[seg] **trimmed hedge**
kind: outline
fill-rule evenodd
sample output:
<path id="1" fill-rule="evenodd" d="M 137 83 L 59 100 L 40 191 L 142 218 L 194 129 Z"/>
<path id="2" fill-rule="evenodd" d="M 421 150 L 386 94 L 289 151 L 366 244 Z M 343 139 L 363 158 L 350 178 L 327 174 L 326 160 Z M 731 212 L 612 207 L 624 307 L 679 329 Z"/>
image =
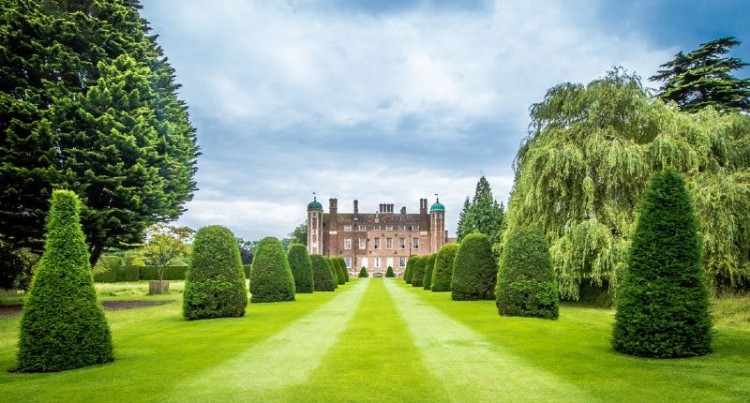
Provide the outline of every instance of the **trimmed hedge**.
<path id="1" fill-rule="evenodd" d="M 252 264 L 243 264 L 243 272 L 246 279 L 250 279 L 251 274 Z"/>
<path id="2" fill-rule="evenodd" d="M 346 262 L 343 257 L 342 259 L 341 257 L 337 259 L 339 259 L 341 268 L 345 278 L 345 282 L 349 282 L 351 280 L 350 279 L 347 267 L 346 266 Z"/>
<path id="3" fill-rule="evenodd" d="M 368 278 L 369 276 L 369 274 L 367 270 L 364 266 L 362 266 L 359 272 L 358 277 L 361 278 Z"/>
<path id="4" fill-rule="evenodd" d="M 314 290 L 313 279 L 312 262 L 308 253 L 306 246 L 298 244 L 291 245 L 287 254 L 287 259 L 294 278 L 295 288 L 296 293 L 312 293 Z"/>
<path id="5" fill-rule="evenodd" d="M 557 319 L 559 315 L 559 298 L 555 274 L 552 267 L 548 244 L 542 233 L 535 229 L 523 228 L 509 235 L 504 245 L 502 254 L 500 258 L 496 290 L 496 304 L 500 315 L 512 316 L 535 317 Z"/>
<path id="6" fill-rule="evenodd" d="M 335 286 L 334 279 L 330 268 L 322 255 L 318 254 L 309 255 L 312 263 L 313 277 L 313 281 L 314 291 L 335 291 Z"/>
<path id="7" fill-rule="evenodd" d="M 231 231 L 221 226 L 207 226 L 199 229 L 193 242 L 193 251 L 190 265 L 187 272 L 183 300 L 183 316 L 188 320 L 227 317 L 239 317 L 244 316 L 247 303 L 247 291 L 237 241 Z"/>
<path id="8" fill-rule="evenodd" d="M 395 277 L 395 274 L 393 269 L 392 266 L 388 266 L 387 269 L 385 276 L 385 277 L 389 277 L 391 278 Z"/>
<path id="9" fill-rule="evenodd" d="M 331 276 L 334 286 L 334 290 L 338 288 L 338 280 L 339 274 L 338 276 L 337 270 L 332 261 L 330 257 L 326 256 L 324 256 L 324 260 L 329 268 L 331 272 Z"/>
<path id="10" fill-rule="evenodd" d="M 451 288 L 453 300 L 495 300 L 494 292 L 497 279 L 497 267 L 488 237 L 480 233 L 472 233 L 465 237 L 458 248 L 454 262 Z"/>
<path id="11" fill-rule="evenodd" d="M 653 175 L 643 197 L 628 259 L 628 270 L 620 286 L 612 342 L 615 350 L 627 354 L 644 357 L 665 358 L 700 356 L 711 352 L 711 323 L 708 292 L 701 264 L 700 238 L 691 195 L 687 189 L 683 177 L 671 168 Z"/>
<path id="12" fill-rule="evenodd" d="M 426 255 L 420 255 L 422 256 L 417 256 L 413 267 L 412 281 L 411 283 L 413 287 L 423 287 L 424 274 L 428 260 Z"/>
<path id="13" fill-rule="evenodd" d="M 408 260 L 407 263 L 404 273 L 404 279 L 407 284 L 411 284 L 413 277 L 413 272 L 414 264 L 416 263 L 417 257 L 416 255 L 411 255 Z"/>
<path id="14" fill-rule="evenodd" d="M 337 276 L 338 281 L 338 285 L 342 285 L 346 284 L 346 276 L 345 271 L 346 273 L 345 265 L 343 259 L 339 258 L 331 258 L 331 262 L 334 268 L 334 270 Z"/>
<path id="15" fill-rule="evenodd" d="M 436 259 L 436 254 L 430 254 L 426 259 L 425 267 L 424 271 L 423 280 L 423 288 L 430 291 L 431 287 L 432 276 Z"/>
<path id="16" fill-rule="evenodd" d="M 431 284 L 431 290 L 434 292 L 438 292 L 451 291 L 451 285 L 453 266 L 456 253 L 459 247 L 458 243 L 449 243 L 444 245 L 437 254 Z"/>
<path id="17" fill-rule="evenodd" d="M 184 265 L 174 265 L 168 267 L 165 269 L 163 279 L 166 280 L 182 280 L 186 279 L 187 272 L 190 266 Z M 141 280 L 159 280 L 158 271 L 157 267 L 153 266 L 139 266 Z"/>
<path id="18" fill-rule="evenodd" d="M 107 256 L 101 256 L 93 269 L 94 281 L 97 282 L 102 282 L 111 283 L 119 281 L 123 281 L 124 277 L 124 269 L 123 271 L 124 261 L 121 257 L 117 256 L 105 255 Z M 122 274 L 118 273 L 123 270 Z"/>
<path id="19" fill-rule="evenodd" d="M 295 301 L 295 284 L 293 275 L 282 245 L 278 239 L 273 237 L 266 237 L 255 247 L 251 273 L 251 302 L 255 303 Z"/>
<path id="20" fill-rule="evenodd" d="M 46 240 L 43 254 L 37 267 L 23 311 L 20 327 L 18 359 L 20 372 L 54 372 L 111 362 L 114 358 L 110 330 L 103 311 L 97 300 L 85 238 L 79 220 L 80 203 L 74 191 L 55 190 L 52 195 L 51 204 L 46 223 Z"/>
<path id="21" fill-rule="evenodd" d="M 124 277 L 123 281 L 130 282 L 135 282 L 140 280 L 140 266 L 127 265 L 125 266 L 124 267 Z"/>

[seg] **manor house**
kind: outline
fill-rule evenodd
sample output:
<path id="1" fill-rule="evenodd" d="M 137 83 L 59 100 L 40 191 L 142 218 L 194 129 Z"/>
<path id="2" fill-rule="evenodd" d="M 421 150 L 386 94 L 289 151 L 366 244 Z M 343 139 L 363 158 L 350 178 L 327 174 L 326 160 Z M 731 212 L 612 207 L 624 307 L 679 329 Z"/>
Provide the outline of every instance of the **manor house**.
<path id="1" fill-rule="evenodd" d="M 337 198 L 329 199 L 329 212 L 325 214 L 322 204 L 315 199 L 308 204 L 307 226 L 308 232 L 307 246 L 309 254 L 320 254 L 332 257 L 343 257 L 351 274 L 356 275 L 361 267 L 367 268 L 371 275 L 378 273 L 384 274 L 390 265 L 398 275 L 404 272 L 409 255 L 425 255 L 435 253 L 447 242 L 447 232 L 445 228 L 445 207 L 438 200 L 428 209 L 428 199 L 420 199 L 419 213 L 407 213 L 406 207 L 402 207 L 398 213 L 394 212 L 394 204 L 380 204 L 376 213 L 359 213 L 358 200 L 353 200 L 353 213 L 338 213 Z"/>

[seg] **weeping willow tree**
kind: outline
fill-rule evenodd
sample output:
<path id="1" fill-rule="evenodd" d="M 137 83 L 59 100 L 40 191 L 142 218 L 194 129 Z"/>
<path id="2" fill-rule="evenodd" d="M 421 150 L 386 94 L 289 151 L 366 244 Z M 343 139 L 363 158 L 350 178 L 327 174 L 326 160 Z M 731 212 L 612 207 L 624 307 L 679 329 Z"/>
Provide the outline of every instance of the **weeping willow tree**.
<path id="1" fill-rule="evenodd" d="M 527 225 L 543 228 L 551 247 L 550 251 L 562 298 L 578 299 L 581 285 L 584 281 L 616 291 L 619 279 L 622 275 L 637 213 L 636 208 L 651 174 L 666 167 L 672 167 L 684 175 L 696 200 L 696 212 L 700 221 L 704 268 L 715 289 L 750 288 L 750 116 L 737 114 L 720 115 L 711 108 L 692 114 L 682 112 L 673 104 L 666 104 L 652 97 L 644 90 L 638 76 L 616 69 L 587 85 L 565 83 L 550 89 L 542 102 L 532 105 L 530 131 L 514 161 L 515 182 L 507 213 L 508 232 Z"/>

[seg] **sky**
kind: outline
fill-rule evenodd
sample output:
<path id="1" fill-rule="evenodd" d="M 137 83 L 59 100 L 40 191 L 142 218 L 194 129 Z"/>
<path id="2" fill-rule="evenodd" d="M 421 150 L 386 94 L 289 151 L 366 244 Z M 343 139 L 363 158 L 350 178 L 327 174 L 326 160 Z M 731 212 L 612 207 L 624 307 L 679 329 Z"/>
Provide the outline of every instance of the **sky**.
<path id="1" fill-rule="evenodd" d="M 143 0 L 142 16 L 149 21 L 182 86 L 179 96 L 187 102 L 201 149 L 196 178 L 199 189 L 178 224 L 194 227 L 222 224 L 247 241 L 270 236 L 285 237 L 306 219 L 306 207 L 315 192 L 327 211 L 329 198 L 338 198 L 339 213 L 352 212 L 352 200 L 358 199 L 360 212 L 375 212 L 382 202 L 417 213 L 420 197 L 434 202 L 436 193 L 446 208 L 446 227 L 452 237 L 465 197 L 472 196 L 480 176 L 486 176 L 497 199 L 506 203 L 513 184 L 513 159 L 529 128 L 529 106 L 542 100 L 548 89 L 563 82 L 587 83 L 602 76 L 615 65 L 639 74 L 647 87 L 659 87 L 647 79 L 680 50 L 689 51 L 710 40 L 731 35 L 744 42 L 730 54 L 750 62 L 750 4 L 745 0 L 632 0 L 628 1 L 558 0 L 532 1 L 484 0 L 212 0 Z M 750 77 L 747 67 L 736 75 Z"/>

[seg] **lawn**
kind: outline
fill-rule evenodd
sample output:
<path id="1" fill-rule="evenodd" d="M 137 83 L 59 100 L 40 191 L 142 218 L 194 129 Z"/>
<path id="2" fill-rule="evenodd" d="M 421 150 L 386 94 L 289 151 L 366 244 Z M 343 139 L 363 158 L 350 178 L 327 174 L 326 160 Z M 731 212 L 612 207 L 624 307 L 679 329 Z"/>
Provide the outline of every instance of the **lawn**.
<path id="1" fill-rule="evenodd" d="M 297 302 L 250 304 L 246 317 L 188 322 L 182 319 L 180 284 L 173 284 L 173 294 L 157 298 L 175 300 L 162 306 L 108 312 L 118 359 L 112 364 L 52 374 L 24 374 L 0 373 L 0 401 L 238 401 L 504 401 L 750 401 L 750 321 L 737 309 L 748 308 L 747 300 L 737 299 L 721 306 L 722 314 L 714 335 L 714 352 L 706 357 L 674 360 L 641 359 L 616 354 L 608 344 L 613 311 L 563 304 L 559 321 L 498 317 L 493 301 L 451 302 L 449 293 L 435 293 L 405 285 L 401 279 L 354 279 L 336 291 L 297 295 Z M 0 317 L 0 368 L 14 366 L 19 317 Z M 98 285 L 102 299 L 148 299 L 140 285 Z"/>

